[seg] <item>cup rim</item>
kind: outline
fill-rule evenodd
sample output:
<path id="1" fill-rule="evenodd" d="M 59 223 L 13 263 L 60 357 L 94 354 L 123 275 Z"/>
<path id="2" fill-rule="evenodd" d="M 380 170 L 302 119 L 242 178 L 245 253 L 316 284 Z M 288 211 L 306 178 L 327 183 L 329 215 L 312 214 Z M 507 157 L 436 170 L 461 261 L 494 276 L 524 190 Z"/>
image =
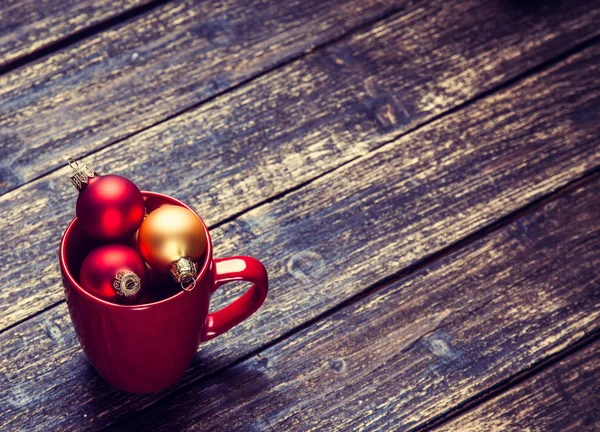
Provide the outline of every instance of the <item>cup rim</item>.
<path id="1" fill-rule="evenodd" d="M 66 260 L 66 241 L 71 231 L 77 222 L 76 216 L 69 224 L 62 236 L 59 251 L 59 258 L 62 271 L 68 282 L 84 296 L 91 300 L 102 304 L 108 307 L 119 309 L 136 310 L 145 309 L 169 303 L 187 294 L 192 294 L 182 289 L 176 294 L 161 300 L 150 303 L 127 305 L 113 303 L 95 296 L 90 293 L 81 286 L 75 279 L 71 273 Z M 200 288 L 200 281 L 206 274 L 212 258 L 212 242 L 209 231 L 204 221 L 194 210 L 184 203 L 177 199 L 161 193 L 146 191 L 141 191 L 142 195 L 146 196 L 150 196 L 161 199 L 165 199 L 190 210 L 199 218 L 204 228 L 207 240 L 207 246 L 204 263 L 196 278 L 196 285 Z"/>

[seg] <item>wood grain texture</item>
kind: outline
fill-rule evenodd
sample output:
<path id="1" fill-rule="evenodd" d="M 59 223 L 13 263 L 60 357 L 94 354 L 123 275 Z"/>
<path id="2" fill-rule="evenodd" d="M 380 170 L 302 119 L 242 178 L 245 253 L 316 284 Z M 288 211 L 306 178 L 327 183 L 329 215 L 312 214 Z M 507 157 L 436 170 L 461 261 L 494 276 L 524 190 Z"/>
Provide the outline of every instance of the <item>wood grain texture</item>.
<path id="1" fill-rule="evenodd" d="M 600 206 L 597 199 L 600 177 L 596 181 L 546 205 L 541 209 L 474 243 L 405 280 L 398 282 L 312 326 L 252 358 L 136 415 L 126 424 L 114 429 L 167 431 L 174 430 L 249 431 L 349 431 L 408 430 L 440 414 L 556 352 L 586 333 L 600 330 Z"/>
<path id="2" fill-rule="evenodd" d="M 435 431 L 490 431 L 506 431 L 559 432 L 572 431 L 583 432 L 588 431 L 592 432 L 600 429 L 600 355 L 600 342 L 596 341 L 581 351 L 571 355 L 542 373 L 517 386 L 496 398 L 439 428 Z"/>
<path id="3" fill-rule="evenodd" d="M 0 4 L 0 67 L 13 60 L 25 56 L 50 44 L 107 19 L 150 2 L 149 0 L 48 0 L 41 2 L 37 0 L 3 0 Z"/>
<path id="4" fill-rule="evenodd" d="M 437 2 L 424 8 L 411 9 L 377 26 L 270 74 L 204 105 L 85 159 L 100 172 L 126 175 L 146 190 L 157 191 L 178 197 L 197 209 L 209 224 L 213 224 L 297 186 L 375 149 L 421 123 L 452 108 L 572 46 L 586 28 L 579 27 L 593 12 L 578 11 L 584 15 L 558 26 L 562 19 L 547 11 L 547 16 L 502 9 L 484 0 Z M 0 328 L 4 328 L 61 300 L 60 275 L 55 257 L 62 232 L 74 214 L 75 193 L 67 179 L 66 168 L 0 197 L 0 219 L 8 221 L 0 227 L 0 245 L 4 253 L 0 273 Z M 28 273 L 22 273 L 23 262 L 32 250 L 38 251 Z M 596 112 L 592 102 L 581 102 L 592 104 L 591 109 L 581 108 L 580 113 L 594 116 Z M 478 49 L 466 50 L 460 38 L 471 41 Z M 447 32 L 438 32 L 440 21 L 445 23 Z M 411 148 L 415 158 L 422 153 L 420 148 Z M 564 15 L 572 17 L 577 8 L 570 8 Z"/>
<path id="5" fill-rule="evenodd" d="M 261 206 L 212 231 L 216 256 L 251 254 L 265 262 L 271 279 L 271 293 L 260 313 L 228 333 L 203 346 L 202 353 L 179 383 L 162 393 L 144 396 L 126 395 L 111 388 L 91 371 L 77 345 L 64 303 L 0 334 L 0 350 L 7 355 L 0 359 L 1 387 L 10 390 L 0 397 L 0 426 L 44 428 L 50 424 L 65 430 L 77 428 L 94 429 L 145 406 L 281 336 L 381 280 L 394 275 L 402 269 L 561 186 L 597 166 L 600 159 L 597 116 L 600 94 L 597 81 L 600 47 L 593 47 L 542 73 L 460 110 L 396 141 L 277 200 Z M 232 300 L 233 294 L 224 289 L 215 299 L 217 306 Z"/>
<path id="6" fill-rule="evenodd" d="M 522 383 L 496 398 L 439 428 L 435 431 L 470 431 L 474 432 L 517 431 L 546 432 L 591 432 L 600 430 L 600 346 L 600 342 L 595 342 L 584 349 L 571 355 L 543 372 Z"/>
<path id="7" fill-rule="evenodd" d="M 398 9 L 399 4 L 390 0 L 287 1 L 285 5 L 275 0 L 228 0 L 217 3 L 198 0 L 182 0 L 170 2 L 139 18 L 98 34 L 52 56 L 0 78 L 0 140 L 3 164 L 0 174 L 1 193 L 11 189 L 63 164 L 65 153 L 75 157 L 88 153 L 176 114 L 188 107 L 213 96 L 276 65 L 364 23 Z"/>
<path id="8" fill-rule="evenodd" d="M 355 27 L 402 7 L 389 0 L 290 1 L 284 6 L 278 1 L 256 0 L 249 3 L 229 0 L 216 7 L 210 2 L 189 0 L 170 3 L 143 18 L 100 34 L 56 55 L 0 78 L 0 142 L 1 146 L 0 187 L 5 192 L 62 165 L 66 154 L 76 158 L 149 127 Z M 232 113 L 248 118 L 246 125 L 250 132 L 266 110 L 270 117 L 286 117 L 286 109 L 304 117 L 291 120 L 304 126 L 323 118 L 308 114 L 315 104 L 329 103 L 322 116 L 338 116 L 344 133 L 359 140 L 363 134 L 375 134 L 383 141 L 399 132 L 537 64 L 600 32 L 597 23 L 600 16 L 599 1 L 554 2 L 531 9 L 518 6 L 518 2 L 473 0 L 444 2 L 439 0 L 407 6 L 398 16 L 324 52 L 275 75 L 277 85 L 268 79 L 245 89 L 242 110 L 226 106 L 227 98 L 210 105 L 219 111 L 216 118 L 199 119 L 178 138 L 188 143 L 201 132 L 209 130 L 214 141 L 227 132 L 213 130 L 226 122 L 240 124 Z M 289 133 L 285 130 L 260 128 L 263 134 L 255 139 L 262 145 Z M 176 123 L 170 123 L 159 130 L 177 128 Z M 132 162 L 136 157 L 128 148 Z M 149 148 L 143 139 L 141 148 Z"/>

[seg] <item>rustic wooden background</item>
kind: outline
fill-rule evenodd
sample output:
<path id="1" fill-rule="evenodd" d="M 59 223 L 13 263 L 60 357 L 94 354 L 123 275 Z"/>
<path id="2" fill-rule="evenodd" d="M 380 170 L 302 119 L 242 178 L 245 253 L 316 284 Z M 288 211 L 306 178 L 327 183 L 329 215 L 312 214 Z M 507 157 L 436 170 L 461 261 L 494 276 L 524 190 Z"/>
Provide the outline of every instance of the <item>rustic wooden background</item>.
<path id="1" fill-rule="evenodd" d="M 347 0 L 223 0 L 124 0 L 5 0 L 0 9 L 0 430 L 298 430 L 488 430 L 600 431 L 600 28 L 600 1 L 436 0 L 425 1 Z M 61 234 L 74 213 L 75 193 L 68 180 L 67 156 L 83 159 L 100 172 L 126 175 L 143 189 L 167 193 L 192 205 L 210 225 L 217 255 L 250 254 L 265 262 L 270 276 L 270 295 L 260 312 L 230 332 L 202 346 L 192 366 L 175 386 L 153 395 L 128 395 L 109 386 L 88 364 L 75 337 L 63 298 L 57 255 Z M 214 296 L 215 309 L 239 295 L 238 287 Z"/>

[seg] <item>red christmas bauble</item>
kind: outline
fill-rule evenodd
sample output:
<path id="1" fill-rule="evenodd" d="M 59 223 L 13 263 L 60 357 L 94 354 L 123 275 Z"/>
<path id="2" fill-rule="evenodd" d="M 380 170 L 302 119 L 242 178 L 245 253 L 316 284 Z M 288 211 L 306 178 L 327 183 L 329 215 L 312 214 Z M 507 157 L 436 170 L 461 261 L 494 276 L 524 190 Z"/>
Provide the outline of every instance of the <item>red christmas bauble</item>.
<path id="1" fill-rule="evenodd" d="M 127 304 L 133 303 L 142 296 L 147 282 L 147 268 L 140 254 L 133 248 L 118 244 L 109 244 L 94 249 L 84 260 L 81 268 L 79 280 L 83 288 L 93 295 L 102 299 L 116 303 Z"/>
<path id="2" fill-rule="evenodd" d="M 76 213 L 83 230 L 91 237 L 102 240 L 114 240 L 121 239 L 138 229 L 144 217 L 144 202 L 143 195 L 135 184 L 126 178 L 116 175 L 106 175 L 102 176 L 97 174 L 87 179 L 87 183 L 81 185 L 80 191 L 76 206 Z"/>

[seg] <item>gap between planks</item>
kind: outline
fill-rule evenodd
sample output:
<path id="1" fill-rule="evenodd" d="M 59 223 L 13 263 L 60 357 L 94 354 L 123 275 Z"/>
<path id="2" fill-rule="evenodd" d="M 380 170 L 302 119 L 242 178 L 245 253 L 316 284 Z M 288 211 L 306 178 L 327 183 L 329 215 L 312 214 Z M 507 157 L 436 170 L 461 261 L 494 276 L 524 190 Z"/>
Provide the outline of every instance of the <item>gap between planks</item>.
<path id="1" fill-rule="evenodd" d="M 550 369 L 557 364 L 568 357 L 576 355 L 596 342 L 600 340 L 600 329 L 598 329 L 584 336 L 562 350 L 541 360 L 537 363 L 492 386 L 469 399 L 459 404 L 442 414 L 433 418 L 422 424 L 408 430 L 411 432 L 416 432 L 433 430 L 452 421 L 453 420 L 474 410 L 478 407 L 506 393 L 517 386 L 530 380 L 537 375 L 541 374 Z"/>
<path id="2" fill-rule="evenodd" d="M 434 429 L 447 431 L 462 430 L 500 430 L 504 429 L 519 430 L 582 430 L 576 427 L 583 425 L 583 430 L 596 430 L 599 418 L 596 411 L 598 392 L 594 390 L 599 378 L 598 358 L 594 355 L 600 347 L 600 336 L 581 345 L 575 343 L 571 350 L 534 376 L 524 380 L 515 380 L 514 385 L 505 392 L 456 418 L 441 424 Z M 506 415 L 509 410 L 519 413 L 527 412 L 526 416 L 520 417 Z M 496 420 L 505 419 L 506 423 L 490 421 L 496 412 Z M 532 405 L 527 406 L 528 398 Z"/>
<path id="3" fill-rule="evenodd" d="M 341 34 L 333 37 L 304 50 L 282 59 L 266 69 L 250 75 L 239 82 L 222 90 L 218 90 L 213 94 L 181 109 L 155 122 L 96 148 L 90 152 L 82 153 L 78 159 L 82 159 L 120 143 L 159 125 L 169 121 L 181 115 L 194 110 L 228 93 L 236 90 L 259 78 L 300 60 L 313 52 L 326 48 L 350 37 L 359 32 L 401 12 L 411 3 L 406 2 L 382 13 L 378 14 L 372 18 L 350 28 Z M 0 65 L 0 75 L 7 73 L 30 62 L 37 60 L 47 55 L 65 48 L 99 32 L 104 31 L 125 21 L 143 14 L 173 0 L 157 0 L 156 3 L 147 4 L 145 9 L 129 16 L 125 13 L 90 28 L 89 35 L 85 29 L 81 31 L 84 35 L 76 39 L 73 35 L 66 38 L 67 42 L 49 52 L 34 56 L 33 53 L 24 57 L 24 62 L 6 70 Z M 30 179 L 30 180 L 7 191 L 2 195 L 8 195 L 32 182 L 37 181 L 63 168 L 63 166 L 58 166 Z M 116 17 L 127 16 L 117 21 Z M 145 6 L 141 6 L 136 9 L 141 9 Z M 91 30 L 97 28 L 95 32 Z M 59 41 L 55 42 L 58 46 Z"/>
<path id="4" fill-rule="evenodd" d="M 543 71 L 594 45 L 600 41 L 600 35 L 591 38 L 552 58 L 542 63 L 519 74 L 514 77 L 463 102 L 424 121 L 416 123 L 413 127 L 409 128 L 389 139 L 384 141 L 379 145 L 359 156 L 357 156 L 343 163 L 321 173 L 299 184 L 285 190 L 231 215 L 208 227 L 211 229 L 217 228 L 236 219 L 241 216 L 257 208 L 275 201 L 341 169 L 353 163 L 359 163 L 360 160 L 368 158 L 371 154 L 398 140 L 403 137 L 419 130 L 434 122 L 438 121 L 445 117 L 465 109 L 481 100 L 486 98 L 525 79 Z M 574 179 L 573 182 L 583 178 L 583 175 L 578 179 Z"/>
<path id="5" fill-rule="evenodd" d="M 382 149 L 404 136 L 412 133 L 442 118 L 460 111 L 488 97 L 525 79 L 543 71 L 594 45 L 600 41 L 600 36 L 594 36 L 556 56 L 529 69 L 504 82 L 473 97 L 429 119 L 416 124 L 412 127 L 383 142 L 369 151 L 321 173 L 301 183 L 260 201 L 237 212 L 209 226 L 209 230 L 215 229 L 238 218 L 243 215 L 255 209 L 283 198 L 287 195 L 301 189 L 318 180 L 334 173 L 350 164 L 358 163 L 373 153 Z M 247 84 L 260 76 L 271 72 L 287 64 L 300 59 L 313 50 L 307 50 L 300 54 L 294 59 L 280 63 L 260 74 L 254 75 L 234 86 L 218 93 L 165 119 L 114 142 L 99 148 L 81 157 L 86 157 L 138 134 L 150 128 L 167 121 L 231 91 Z M 542 197 L 491 224 L 491 226 L 495 226 L 513 215 L 526 210 L 540 200 L 556 195 L 563 188 L 579 181 L 598 169 L 594 169 L 573 180 L 559 190 Z M 398 11 L 390 12 L 385 16 L 374 20 L 371 24 L 363 23 L 346 33 L 317 46 L 315 49 L 320 49 L 348 37 L 353 33 L 363 27 L 367 27 L 374 23 L 398 12 L 403 9 L 399 7 Z M 39 311 L 8 326 L 0 331 L 1 334 L 25 322 L 62 304 L 65 300 L 61 300 L 50 305 Z M 6 193 L 8 195 L 32 182 L 39 180 L 62 168 L 59 167 L 35 178 L 24 184 Z M 395 274 L 379 282 L 385 283 L 390 278 L 395 280 L 402 277 Z M 463 241 L 471 237 L 476 232 L 457 242 L 453 245 L 464 245 Z M 408 270 L 413 266 L 410 266 L 403 270 Z M 369 287 L 364 291 L 369 291 Z"/>
<path id="6" fill-rule="evenodd" d="M 245 362 L 298 333 L 368 297 L 372 296 L 389 286 L 397 283 L 442 260 L 470 244 L 498 231 L 513 222 L 541 208 L 545 205 L 589 183 L 596 181 L 600 176 L 600 167 L 596 167 L 552 192 L 542 196 L 440 250 L 419 260 L 395 273 L 368 286 L 360 292 L 296 327 L 231 362 L 200 378 L 191 382 L 143 407 L 143 410 L 177 396 L 202 382 L 215 378 L 226 370 Z M 413 427 L 409 431 L 420 431 L 439 426 L 486 402 L 536 374 L 555 364 L 577 350 L 582 349 L 600 337 L 600 329 L 569 345 L 557 353 L 543 359 L 529 368 L 511 376 L 499 383 L 479 393 L 458 405 L 420 425 Z M 100 430 L 110 429 L 135 417 L 137 412 L 122 417 L 115 423 L 108 425 Z"/>
<path id="7" fill-rule="evenodd" d="M 107 30 L 125 21 L 136 18 L 173 0 L 153 0 L 148 3 L 136 6 L 119 14 L 113 16 L 90 26 L 76 31 L 44 46 L 30 53 L 15 58 L 0 66 L 0 75 L 6 74 L 27 64 L 43 58 L 77 43 L 96 34 Z"/>

